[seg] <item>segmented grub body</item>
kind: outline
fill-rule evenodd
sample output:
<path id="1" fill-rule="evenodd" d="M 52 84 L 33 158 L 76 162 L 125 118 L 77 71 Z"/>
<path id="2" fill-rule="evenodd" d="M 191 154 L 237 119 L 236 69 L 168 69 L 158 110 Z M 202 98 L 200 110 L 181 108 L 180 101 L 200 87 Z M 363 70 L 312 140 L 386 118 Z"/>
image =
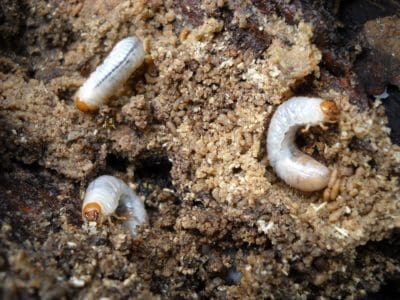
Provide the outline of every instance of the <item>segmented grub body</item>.
<path id="1" fill-rule="evenodd" d="M 307 126 L 321 125 L 326 122 L 335 122 L 338 117 L 339 111 L 337 107 L 333 102 L 324 100 L 319 98 L 303 97 L 293 97 L 279 106 L 272 118 L 268 129 L 267 140 L 267 147 L 269 162 L 279 177 L 285 181 L 288 185 L 303 191 L 315 191 L 320 190 L 327 186 L 330 178 L 330 170 L 324 165 L 299 150 L 295 143 L 296 132 L 300 127 Z"/>
<path id="2" fill-rule="evenodd" d="M 74 101 L 77 108 L 84 112 L 91 112 L 97 110 L 101 105 L 105 103 L 118 87 L 120 87 L 129 77 L 144 61 L 145 54 L 142 42 L 136 37 L 127 37 L 116 44 L 110 53 L 101 65 L 97 67 L 74 96 Z"/>
<path id="3" fill-rule="evenodd" d="M 134 191 L 130 188 L 121 180 L 113 176 L 104 175 L 97 178 L 90 183 L 86 191 L 83 203 L 82 212 L 83 218 L 89 221 L 101 222 L 106 217 L 113 215 L 118 207 L 121 209 L 125 223 L 132 235 L 136 235 L 136 227 L 147 222 L 148 218 L 144 205 Z"/>

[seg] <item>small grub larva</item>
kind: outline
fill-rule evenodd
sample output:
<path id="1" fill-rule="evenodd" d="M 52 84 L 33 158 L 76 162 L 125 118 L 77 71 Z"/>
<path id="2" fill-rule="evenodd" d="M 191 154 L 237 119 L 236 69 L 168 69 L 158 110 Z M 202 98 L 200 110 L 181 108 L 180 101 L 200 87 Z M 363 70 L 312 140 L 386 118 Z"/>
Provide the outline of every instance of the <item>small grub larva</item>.
<path id="1" fill-rule="evenodd" d="M 117 43 L 102 64 L 96 68 L 96 69 L 79 89 L 74 97 L 74 102 L 77 108 L 84 112 L 91 112 L 95 111 L 103 104 L 104 104 L 117 88 L 121 86 L 129 77 L 144 61 L 145 54 L 142 42 L 136 37 L 127 37 Z"/>
<path id="2" fill-rule="evenodd" d="M 339 110 L 335 103 L 318 98 L 304 97 L 293 97 L 278 107 L 271 120 L 268 131 L 267 138 L 267 146 L 268 158 L 277 175 L 289 185 L 299 190 L 308 192 L 320 190 L 327 186 L 330 178 L 330 170 L 325 166 L 299 150 L 295 144 L 295 138 L 297 130 L 303 126 L 308 126 L 321 125 L 326 122 L 334 122 L 338 120 Z"/>
<path id="3" fill-rule="evenodd" d="M 101 223 L 103 219 L 109 217 L 115 213 L 117 206 L 121 208 L 125 223 L 132 235 L 136 235 L 136 227 L 147 222 L 147 214 L 144 206 L 137 195 L 121 180 L 113 176 L 104 175 L 97 178 L 90 183 L 86 191 L 82 208 L 82 215 L 84 219 L 90 222 L 96 222 Z"/>

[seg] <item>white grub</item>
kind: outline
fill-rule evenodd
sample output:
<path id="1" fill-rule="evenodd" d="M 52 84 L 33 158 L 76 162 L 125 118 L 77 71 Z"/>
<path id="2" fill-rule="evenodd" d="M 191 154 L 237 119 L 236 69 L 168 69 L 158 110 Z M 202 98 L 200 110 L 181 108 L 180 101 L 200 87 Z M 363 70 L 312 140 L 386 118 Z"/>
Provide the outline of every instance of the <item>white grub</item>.
<path id="1" fill-rule="evenodd" d="M 335 122 L 338 117 L 339 111 L 335 103 L 318 98 L 304 97 L 293 97 L 279 106 L 272 118 L 269 127 L 267 137 L 267 145 L 268 157 L 270 164 L 274 169 L 278 176 L 282 179 L 289 185 L 299 190 L 308 192 L 320 190 L 327 186 L 330 178 L 330 170 L 325 166 L 299 150 L 295 144 L 295 138 L 297 130 L 302 126 L 311 127 L 309 126 L 321 125 L 325 122 Z"/>
<path id="2" fill-rule="evenodd" d="M 84 112 L 92 112 L 97 110 L 101 105 L 105 103 L 108 99 L 115 91 L 119 87 L 125 82 L 126 82 L 130 75 L 143 63 L 145 55 L 143 44 L 137 37 L 127 37 L 116 44 L 110 53 L 104 61 L 89 77 L 83 85 L 77 92 L 74 97 L 74 101 L 77 108 Z"/>
<path id="3" fill-rule="evenodd" d="M 123 181 L 113 176 L 104 175 L 99 177 L 90 183 L 86 191 L 83 203 L 82 211 L 82 215 L 84 219 L 90 222 L 101 222 L 104 218 L 109 217 L 115 213 L 117 206 L 121 208 L 125 222 L 132 235 L 136 235 L 136 227 L 142 224 L 147 223 L 148 219 L 146 211 L 144 206 L 137 195 Z"/>

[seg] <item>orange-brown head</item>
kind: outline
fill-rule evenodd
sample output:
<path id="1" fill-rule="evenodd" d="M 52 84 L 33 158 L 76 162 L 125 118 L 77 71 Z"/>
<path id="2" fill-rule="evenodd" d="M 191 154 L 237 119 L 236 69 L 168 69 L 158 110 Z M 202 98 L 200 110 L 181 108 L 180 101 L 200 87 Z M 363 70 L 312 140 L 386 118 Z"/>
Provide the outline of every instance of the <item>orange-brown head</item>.
<path id="1" fill-rule="evenodd" d="M 88 221 L 91 222 L 97 222 L 101 216 L 101 208 L 99 204 L 95 202 L 90 202 L 85 205 L 82 210 L 82 217 Z"/>
<path id="2" fill-rule="evenodd" d="M 329 122 L 333 122 L 337 121 L 339 117 L 340 111 L 336 104 L 334 102 L 325 100 L 326 101 L 321 102 L 320 106 L 322 111 Z"/>
<path id="3" fill-rule="evenodd" d="M 80 97 L 76 95 L 75 97 L 74 95 L 74 102 L 76 107 L 81 111 L 87 113 L 89 113 L 97 111 L 97 108 L 90 106 L 86 103 L 80 99 Z"/>

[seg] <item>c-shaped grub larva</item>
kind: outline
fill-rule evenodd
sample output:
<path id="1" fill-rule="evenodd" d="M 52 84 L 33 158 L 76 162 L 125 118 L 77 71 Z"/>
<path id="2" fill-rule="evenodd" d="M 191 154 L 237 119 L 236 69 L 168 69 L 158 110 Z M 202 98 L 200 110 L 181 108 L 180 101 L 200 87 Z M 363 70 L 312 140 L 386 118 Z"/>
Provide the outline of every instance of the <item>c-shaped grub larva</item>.
<path id="1" fill-rule="evenodd" d="M 77 108 L 84 112 L 92 112 L 97 110 L 101 105 L 105 103 L 108 99 L 115 91 L 119 87 L 126 81 L 129 77 L 144 61 L 145 54 L 142 42 L 137 37 L 128 37 L 118 42 L 104 61 L 89 77 L 83 85 L 77 92 L 74 97 L 74 101 Z"/>
<path id="2" fill-rule="evenodd" d="M 304 97 L 293 97 L 279 106 L 272 118 L 269 127 L 267 137 L 267 145 L 268 157 L 270 164 L 274 169 L 278 176 L 282 179 L 289 185 L 300 190 L 309 192 L 320 190 L 327 186 L 330 178 L 330 170 L 325 166 L 299 150 L 295 144 L 295 138 L 297 130 L 303 126 L 307 127 L 317 125 L 321 125 L 326 122 L 334 122 L 338 120 L 339 110 L 335 103 L 318 98 Z"/>
<path id="3" fill-rule="evenodd" d="M 136 227 L 142 224 L 147 223 L 148 217 L 144 206 L 137 195 L 121 180 L 113 176 L 104 175 L 99 177 L 90 183 L 86 191 L 82 208 L 82 217 L 88 221 L 101 223 L 104 218 L 109 217 L 116 212 L 117 207 L 121 207 L 125 223 L 132 235 L 136 235 Z"/>

